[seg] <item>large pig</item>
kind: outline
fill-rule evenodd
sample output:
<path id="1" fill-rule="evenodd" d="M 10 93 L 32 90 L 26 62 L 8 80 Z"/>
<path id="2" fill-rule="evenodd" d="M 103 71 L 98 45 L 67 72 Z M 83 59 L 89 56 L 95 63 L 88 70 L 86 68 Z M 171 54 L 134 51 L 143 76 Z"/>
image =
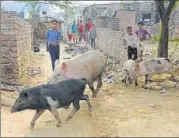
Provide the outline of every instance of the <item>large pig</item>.
<path id="1" fill-rule="evenodd" d="M 131 78 L 127 81 L 132 82 L 130 81 L 135 80 L 135 84 L 136 86 L 138 85 L 137 81 L 137 77 L 142 76 L 146 75 L 145 76 L 145 84 L 147 84 L 149 79 L 150 76 L 151 78 L 151 75 L 155 74 L 166 73 L 170 73 L 171 75 L 171 79 L 174 80 L 174 76 L 172 68 L 172 65 L 169 59 L 160 57 L 157 58 L 155 58 L 143 61 L 137 60 L 132 62 L 136 63 L 134 65 L 133 63 L 133 68 L 129 70 L 129 69 L 126 68 L 126 70 L 130 71 L 128 73 L 129 77 L 125 77 L 127 78 Z M 131 62 L 130 64 L 132 64 Z"/>
<path id="2" fill-rule="evenodd" d="M 56 62 L 54 71 L 50 80 L 49 81 L 50 84 L 55 83 L 62 80 L 69 78 L 85 78 L 87 79 L 87 83 L 92 92 L 92 96 L 93 98 L 96 97 L 102 85 L 102 75 L 104 71 L 104 68 L 107 62 L 107 57 L 101 53 L 97 51 L 89 51 L 85 53 L 77 56 L 72 59 L 62 62 L 61 64 Z M 95 91 L 93 84 L 95 80 L 96 81 L 98 82 L 96 89 Z"/>
<path id="3" fill-rule="evenodd" d="M 57 121 L 57 127 L 60 127 L 61 123 L 61 121 L 58 115 L 57 109 L 59 108 L 63 108 L 70 105 L 72 102 L 73 104 L 73 110 L 66 120 L 67 120 L 71 119 L 80 108 L 79 101 L 82 100 L 86 100 L 90 113 L 92 107 L 90 102 L 89 99 L 88 95 L 84 95 L 84 93 L 86 86 L 86 79 L 68 79 L 63 81 L 62 81 L 55 84 L 46 84 L 23 90 L 19 95 L 19 96 L 15 102 L 11 110 L 12 113 L 17 112 L 28 109 L 36 110 L 36 112 L 32 120 L 30 125 L 31 129 L 34 128 L 35 123 L 36 121 L 41 115 L 45 110 L 49 110 L 53 114 Z"/>

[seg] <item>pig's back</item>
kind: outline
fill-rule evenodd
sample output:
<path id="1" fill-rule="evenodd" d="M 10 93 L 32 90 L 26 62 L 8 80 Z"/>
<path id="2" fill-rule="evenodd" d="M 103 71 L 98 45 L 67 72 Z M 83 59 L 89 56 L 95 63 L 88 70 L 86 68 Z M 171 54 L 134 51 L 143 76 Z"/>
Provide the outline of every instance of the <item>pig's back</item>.
<path id="1" fill-rule="evenodd" d="M 41 90 L 42 95 L 46 97 L 50 96 L 51 98 L 56 100 L 63 101 L 68 99 L 71 100 L 74 96 L 79 97 L 81 97 L 85 89 L 86 85 L 87 84 L 82 81 L 78 79 L 74 79 L 72 78 L 70 79 L 66 79 L 68 80 L 61 81 L 55 84 L 49 84 L 43 85 L 42 89 Z"/>
<path id="2" fill-rule="evenodd" d="M 88 52 L 87 52 L 74 58 L 71 60 L 66 61 L 66 63 L 68 67 L 72 74 L 78 76 L 88 78 L 92 76 L 92 77 L 98 75 L 101 71 L 102 67 L 103 69 L 105 64 L 106 64 L 107 60 L 107 58 L 103 55 L 100 53 L 96 51 L 90 51 Z"/>
<path id="3" fill-rule="evenodd" d="M 159 73 L 170 70 L 171 66 L 171 64 L 169 60 L 164 58 L 158 57 L 157 58 L 153 58 L 146 61 L 144 61 L 140 64 L 142 72 L 147 73 Z"/>

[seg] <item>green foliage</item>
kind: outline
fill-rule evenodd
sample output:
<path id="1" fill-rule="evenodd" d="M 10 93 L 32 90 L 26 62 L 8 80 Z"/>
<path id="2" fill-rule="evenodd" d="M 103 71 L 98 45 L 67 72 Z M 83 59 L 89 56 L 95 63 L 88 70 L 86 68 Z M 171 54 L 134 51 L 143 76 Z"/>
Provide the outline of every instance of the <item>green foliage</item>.
<path id="1" fill-rule="evenodd" d="M 179 45 L 179 38 L 177 39 L 175 39 L 173 43 L 174 45 L 174 51 L 176 51 L 176 50 Z"/>
<path id="2" fill-rule="evenodd" d="M 31 20 L 35 14 L 39 13 L 40 11 L 40 7 L 41 7 L 38 1 L 26 1 L 25 7 L 26 6 L 30 7 L 29 8 L 29 14 L 30 12 L 29 19 Z"/>
<path id="3" fill-rule="evenodd" d="M 176 10 L 176 9 L 178 5 L 179 1 L 176 1 L 176 2 L 172 10 L 172 11 Z"/>
<path id="4" fill-rule="evenodd" d="M 74 11 L 75 8 L 73 4 L 69 1 L 68 0 L 64 1 L 47 1 L 43 2 L 39 1 L 35 0 L 37 1 L 26 1 L 26 5 L 24 5 L 30 7 L 29 10 L 30 16 L 29 14 L 29 19 L 33 19 L 31 18 L 36 14 L 40 12 L 40 6 L 41 8 L 40 3 L 46 4 L 49 4 L 54 5 L 60 8 L 60 9 L 64 9 L 66 14 L 69 16 L 73 16 L 75 12 Z"/>
<path id="5" fill-rule="evenodd" d="M 153 37 L 152 38 L 152 42 L 159 42 L 159 41 L 161 37 L 161 35 L 159 34 Z M 177 42 L 179 41 L 179 37 L 174 37 L 176 38 L 169 38 L 169 41 L 174 42 L 178 41 Z"/>
<path id="6" fill-rule="evenodd" d="M 60 8 L 65 10 L 65 14 L 69 17 L 73 17 L 74 16 L 76 7 L 73 5 L 73 3 L 67 0 L 65 1 L 50 1 L 48 2 L 52 5 L 54 5 Z"/>
<path id="7" fill-rule="evenodd" d="M 161 35 L 159 34 L 157 35 L 153 37 L 152 36 L 152 41 L 155 42 L 157 41 L 157 43 L 160 39 Z"/>

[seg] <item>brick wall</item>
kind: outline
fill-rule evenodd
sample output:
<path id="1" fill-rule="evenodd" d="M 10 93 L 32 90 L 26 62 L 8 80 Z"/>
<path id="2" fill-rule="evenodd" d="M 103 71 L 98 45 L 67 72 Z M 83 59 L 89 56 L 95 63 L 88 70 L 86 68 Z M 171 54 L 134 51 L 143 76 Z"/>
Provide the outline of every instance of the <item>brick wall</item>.
<path id="1" fill-rule="evenodd" d="M 12 13 L 5 13 L 1 14 L 1 45 L 2 43 L 1 52 L 1 81 L 2 83 L 11 84 L 20 84 L 23 76 L 27 68 L 30 64 L 31 50 L 32 41 L 31 32 L 31 27 L 29 23 L 24 21 L 19 18 L 17 14 L 10 12 Z"/>
<path id="2" fill-rule="evenodd" d="M 122 35 L 120 31 L 115 31 L 110 29 L 102 28 L 98 28 L 96 29 L 97 31 L 97 38 L 96 42 L 97 48 L 98 48 L 108 55 L 115 58 L 120 60 L 120 65 L 124 65 L 123 64 L 127 59 L 127 49 L 125 49 L 122 42 L 123 42 L 122 39 Z"/>
<path id="3" fill-rule="evenodd" d="M 94 25 L 98 28 L 108 28 L 109 26 L 109 18 L 97 18 L 96 21 L 96 25 Z"/>

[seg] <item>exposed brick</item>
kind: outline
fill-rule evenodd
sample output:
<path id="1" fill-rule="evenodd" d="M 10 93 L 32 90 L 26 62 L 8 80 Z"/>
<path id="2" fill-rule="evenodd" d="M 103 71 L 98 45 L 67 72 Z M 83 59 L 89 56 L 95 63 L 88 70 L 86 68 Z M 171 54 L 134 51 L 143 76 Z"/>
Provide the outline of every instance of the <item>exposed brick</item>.
<path id="1" fill-rule="evenodd" d="M 1 24 L 1 29 L 7 29 L 8 28 L 5 24 Z"/>
<path id="2" fill-rule="evenodd" d="M 1 30 L 1 34 L 8 35 L 13 35 L 18 34 L 13 30 L 8 30 L 10 29 L 6 30 L 8 29 L 4 30 Z"/>
<path id="3" fill-rule="evenodd" d="M 120 59 L 121 67 L 126 60 L 127 58 L 127 51 L 122 44 L 121 38 L 118 36 L 121 36 L 121 32 L 119 31 L 115 31 L 110 29 L 102 28 L 96 28 L 97 32 L 97 47 L 103 51 L 107 54 L 115 58 Z"/>
<path id="4" fill-rule="evenodd" d="M 2 16 L 1 17 L 2 22 L 1 23 L 1 42 L 2 46 L 1 63 L 1 74 L 3 74 L 1 80 L 2 83 L 16 84 L 20 84 L 21 82 L 21 77 L 23 77 L 24 73 L 27 69 L 29 62 L 30 55 L 31 51 L 31 45 L 32 41 L 31 37 L 31 28 L 28 22 L 22 21 L 19 17 L 13 17 L 17 14 L 12 12 L 13 13 L 7 13 Z"/>
<path id="5" fill-rule="evenodd" d="M 1 41 L 6 41 L 10 40 L 10 36 L 8 35 L 1 35 Z"/>
<path id="6" fill-rule="evenodd" d="M 13 36 L 10 36 L 10 40 L 15 41 L 13 40 L 17 40 L 17 39 L 15 35 L 11 35 Z"/>
<path id="7" fill-rule="evenodd" d="M 8 19 L 2 20 L 4 24 L 15 24 L 15 19 L 10 18 L 6 18 Z"/>

